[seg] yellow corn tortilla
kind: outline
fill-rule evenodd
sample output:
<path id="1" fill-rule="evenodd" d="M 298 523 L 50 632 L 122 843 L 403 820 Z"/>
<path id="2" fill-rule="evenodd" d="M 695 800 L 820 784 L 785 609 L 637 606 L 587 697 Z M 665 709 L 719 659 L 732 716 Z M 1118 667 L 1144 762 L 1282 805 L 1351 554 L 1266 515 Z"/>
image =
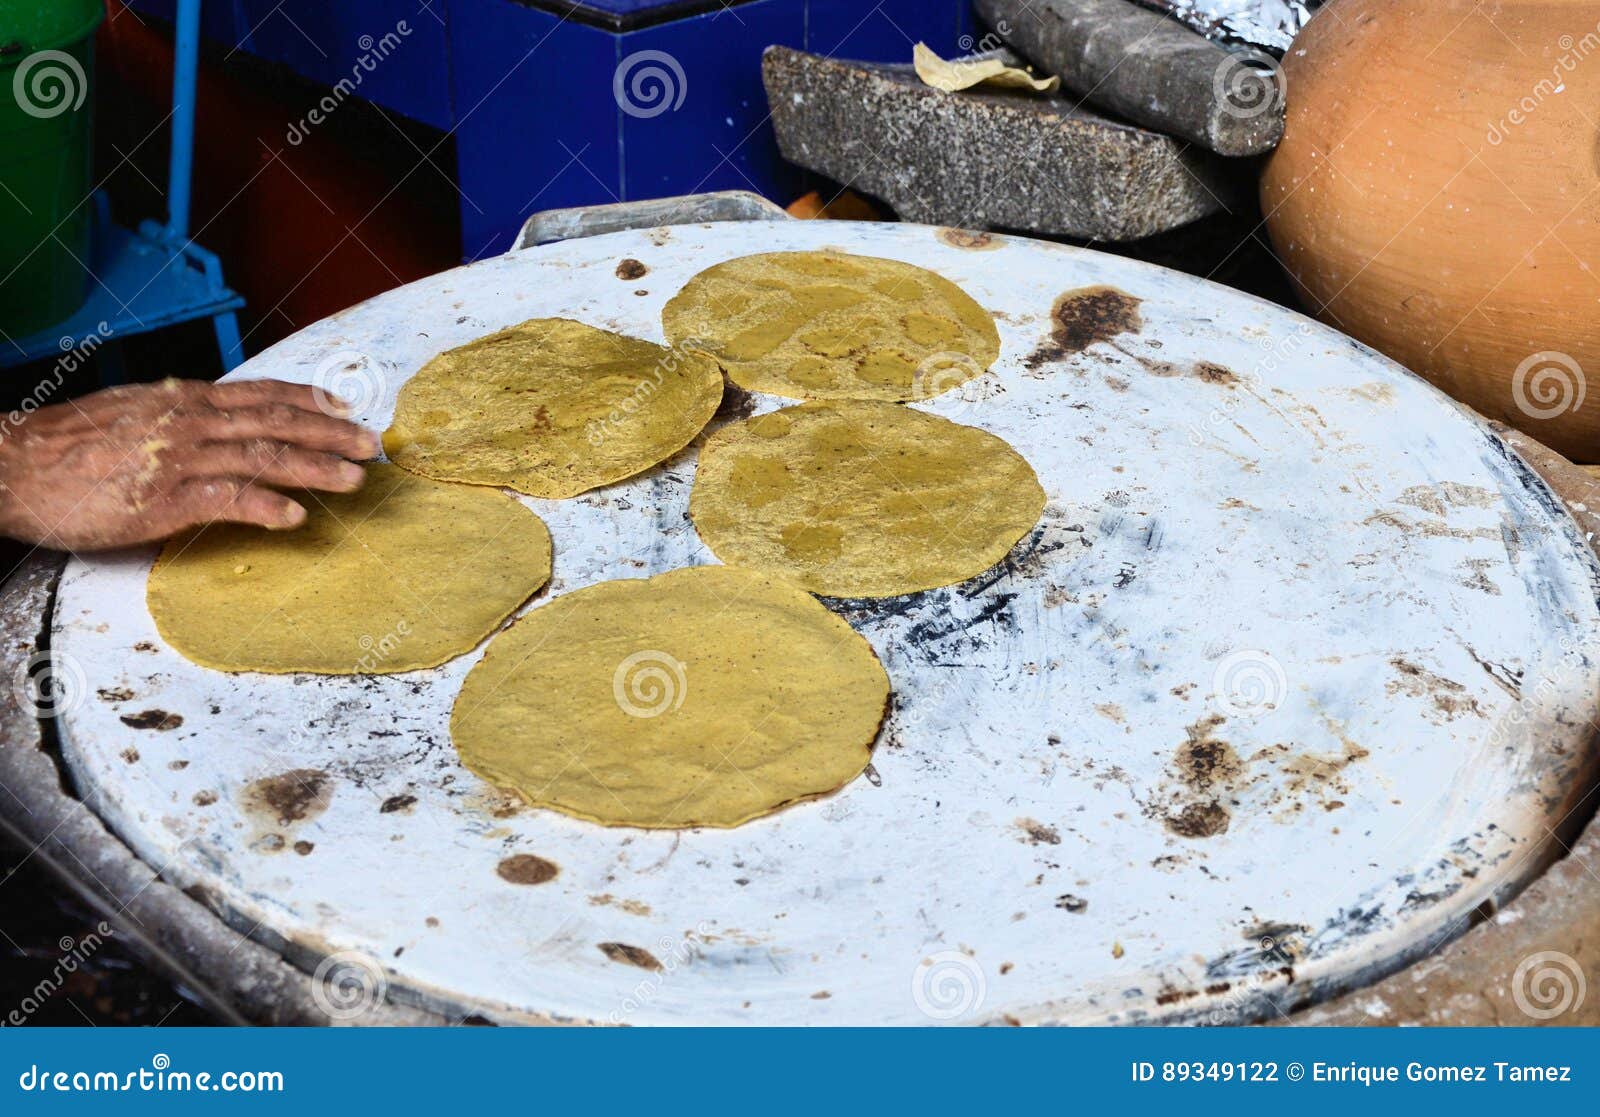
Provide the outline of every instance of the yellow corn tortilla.
<path id="1" fill-rule="evenodd" d="M 508 487 L 536 497 L 565 498 L 638 474 L 683 449 L 709 421 L 720 403 L 724 384 L 716 364 L 703 354 L 660 346 L 565 319 L 534 319 L 443 353 L 428 363 L 400 389 L 392 425 L 383 438 L 389 459 L 412 472 L 442 480 Z"/>
<path id="2" fill-rule="evenodd" d="M 665 306 L 662 320 L 668 342 L 700 348 L 713 355 L 734 382 L 747 389 L 800 399 L 866 399 L 902 401 L 930 398 L 982 374 L 1000 354 L 999 337 L 991 315 L 956 285 L 929 270 L 894 260 L 821 251 L 768 253 L 732 259 L 696 274 Z"/>
<path id="3" fill-rule="evenodd" d="M 923 43 L 917 42 L 913 49 L 913 64 L 916 73 L 925 84 L 945 92 L 956 92 L 980 85 L 1047 93 L 1056 91 L 1060 83 L 1059 77 L 1036 78 L 1026 70 L 1010 66 L 999 57 L 964 61 L 945 61 Z"/>
<path id="4" fill-rule="evenodd" d="M 473 648 L 551 577 L 550 532 L 536 515 L 503 493 L 422 479 L 387 464 L 368 466 L 366 484 L 354 494 L 304 494 L 307 522 L 294 532 L 272 532 L 241 525 L 214 524 L 167 543 L 147 582 L 147 603 L 162 638 L 187 658 L 203 666 L 228 671 L 384 674 L 435 666 Z"/>
<path id="5" fill-rule="evenodd" d="M 794 802 L 830 793 L 862 773 L 888 704 L 889 679 L 866 640 L 800 588 L 768 576 L 711 565 L 677 570 L 647 579 L 603 582 L 553 599 L 527 614 L 492 641 L 464 682 L 452 713 L 451 736 L 464 764 L 478 775 L 538 806 L 606 825 L 648 828 L 733 827 Z"/>
<path id="6" fill-rule="evenodd" d="M 724 563 L 781 574 L 818 594 L 841 597 L 885 597 L 953 584 L 978 575 L 1004 557 L 1038 522 L 1046 497 L 1030 465 L 1002 439 L 983 431 L 898 405 L 864 401 L 809 402 L 728 425 L 708 439 L 701 452 L 689 512 L 702 539 Z"/>

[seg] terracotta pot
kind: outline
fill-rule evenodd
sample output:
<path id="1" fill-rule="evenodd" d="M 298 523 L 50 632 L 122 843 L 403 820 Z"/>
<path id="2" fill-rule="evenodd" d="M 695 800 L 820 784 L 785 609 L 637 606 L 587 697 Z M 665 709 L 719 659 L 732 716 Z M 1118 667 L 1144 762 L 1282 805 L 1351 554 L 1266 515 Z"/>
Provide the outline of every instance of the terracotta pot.
<path id="1" fill-rule="evenodd" d="M 1493 418 L 1503 419 L 1581 462 L 1600 461 L 1600 116 L 1600 0 L 1336 0 L 1309 23 L 1284 62 L 1288 107 L 1284 140 L 1265 168 L 1261 195 L 1272 242 L 1315 312 Z"/>

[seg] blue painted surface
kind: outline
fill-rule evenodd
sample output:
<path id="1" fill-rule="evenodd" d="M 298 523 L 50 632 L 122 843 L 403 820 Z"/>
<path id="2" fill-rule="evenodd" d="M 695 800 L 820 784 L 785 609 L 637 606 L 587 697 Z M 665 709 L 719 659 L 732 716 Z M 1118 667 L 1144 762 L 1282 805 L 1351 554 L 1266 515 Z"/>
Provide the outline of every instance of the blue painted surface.
<path id="1" fill-rule="evenodd" d="M 721 189 L 750 189 L 786 203 L 804 188 L 805 176 L 778 155 L 759 74 L 761 50 L 774 43 L 844 58 L 905 62 L 918 39 L 947 56 L 971 48 L 972 18 L 968 0 L 750 0 L 617 33 L 514 0 L 230 0 L 209 5 L 204 33 L 225 46 L 277 61 L 326 86 L 351 76 L 373 41 L 403 23 L 411 30 L 389 56 L 361 76 L 356 95 L 455 134 L 464 259 L 503 252 L 526 217 L 537 210 Z M 583 0 L 588 7 L 624 16 L 651 12 L 675 0 Z M 171 12 L 173 0 L 133 0 L 135 7 L 159 15 Z M 659 81 L 640 71 L 655 64 Z M 623 96 L 613 95 L 619 71 Z"/>

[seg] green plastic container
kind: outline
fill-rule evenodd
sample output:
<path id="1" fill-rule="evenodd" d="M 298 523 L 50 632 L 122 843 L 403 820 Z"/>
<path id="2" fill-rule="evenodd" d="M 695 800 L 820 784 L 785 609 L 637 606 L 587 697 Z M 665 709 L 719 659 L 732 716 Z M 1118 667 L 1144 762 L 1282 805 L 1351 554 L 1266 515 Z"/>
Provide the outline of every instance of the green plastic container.
<path id="1" fill-rule="evenodd" d="M 87 293 L 92 207 L 92 34 L 104 16 L 101 0 L 0 0 L 0 329 L 13 338 L 31 335 L 69 317 L 84 303 Z"/>

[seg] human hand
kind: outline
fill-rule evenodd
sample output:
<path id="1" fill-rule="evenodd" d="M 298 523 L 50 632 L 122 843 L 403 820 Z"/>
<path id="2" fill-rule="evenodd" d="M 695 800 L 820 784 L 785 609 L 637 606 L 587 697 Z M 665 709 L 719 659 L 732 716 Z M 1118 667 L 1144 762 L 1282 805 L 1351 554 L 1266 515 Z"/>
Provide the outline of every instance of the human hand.
<path id="1" fill-rule="evenodd" d="M 221 383 L 169 380 L 159 383 L 112 388 L 0 422 L 0 533 L 26 542 L 70 550 L 100 550 L 163 539 L 189 527 L 217 521 L 253 524 L 272 529 L 291 529 L 305 522 L 306 509 L 272 487 L 342 492 L 358 489 L 365 475 L 355 461 L 379 455 L 379 436 L 318 407 L 329 399 L 309 386 L 266 380 Z"/>

